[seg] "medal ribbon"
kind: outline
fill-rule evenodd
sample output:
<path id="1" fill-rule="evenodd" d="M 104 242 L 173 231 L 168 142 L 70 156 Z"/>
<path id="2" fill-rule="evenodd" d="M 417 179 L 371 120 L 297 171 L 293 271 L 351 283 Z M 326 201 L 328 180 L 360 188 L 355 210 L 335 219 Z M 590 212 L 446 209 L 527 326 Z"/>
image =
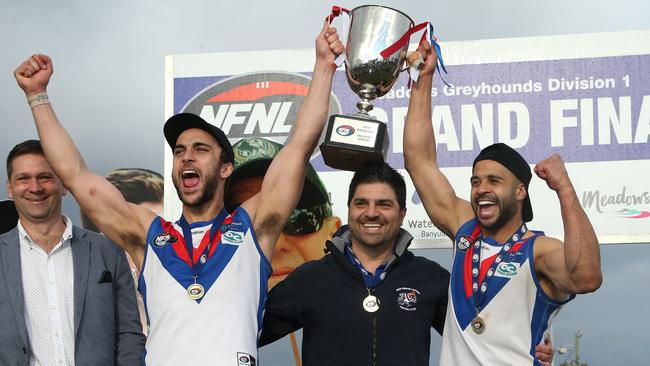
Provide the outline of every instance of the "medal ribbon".
<path id="1" fill-rule="evenodd" d="M 480 312 L 484 300 L 488 285 L 496 268 L 501 261 L 504 254 L 511 250 L 516 243 L 522 240 L 523 236 L 528 230 L 525 222 L 503 245 L 499 253 L 490 259 L 486 259 L 486 266 L 481 266 L 480 254 L 483 235 L 480 236 L 481 240 L 475 242 L 472 247 L 472 280 L 473 292 L 472 296 L 476 305 L 477 316 Z"/>
<path id="2" fill-rule="evenodd" d="M 441 48 L 435 39 L 433 35 L 434 28 L 430 22 L 424 22 L 410 28 L 401 38 L 387 48 L 380 52 L 380 60 L 386 59 L 404 47 L 410 40 L 411 35 L 420 31 L 425 30 L 418 44 L 422 44 L 427 39 L 434 48 L 437 56 L 437 69 L 444 84 L 450 87 L 453 87 L 444 78 L 440 69 L 447 73 L 442 56 Z M 331 25 L 335 18 L 339 17 L 343 13 L 348 17 L 342 17 L 343 21 L 339 30 L 339 37 L 342 42 L 347 42 L 347 34 L 349 27 L 351 12 L 349 9 L 336 6 L 332 6 L 331 12 L 324 20 Z M 413 68 L 409 68 L 409 88 L 411 79 L 417 82 L 419 75 L 419 70 Z M 334 64 L 339 68 L 346 60 L 345 54 L 341 54 L 336 57 Z"/>
<path id="3" fill-rule="evenodd" d="M 182 229 L 183 235 L 190 260 L 192 275 L 195 282 L 196 283 L 206 263 L 215 235 L 219 231 L 218 224 L 222 222 L 226 213 L 223 209 L 212 221 L 212 223 L 209 229 L 210 233 L 208 243 L 199 257 L 199 260 L 195 263 L 193 254 L 194 254 L 193 240 L 190 225 L 187 221 L 183 215 L 178 222 L 179 225 Z M 202 264 L 200 258 L 204 256 L 207 259 Z"/>
<path id="4" fill-rule="evenodd" d="M 326 21 L 331 24 L 331 23 L 334 19 L 335 18 L 339 16 L 341 12 L 345 12 L 349 15 L 351 10 L 337 6 L 332 6 L 332 9 L 331 14 L 326 17 Z"/>
<path id="5" fill-rule="evenodd" d="M 404 47 L 410 40 L 410 36 L 415 33 L 422 30 L 427 26 L 428 22 L 424 22 L 414 26 L 407 30 L 403 36 L 394 43 L 382 51 L 380 53 L 382 59 L 386 59 Z"/>
<path id="6" fill-rule="evenodd" d="M 435 49 L 437 58 L 437 69 L 444 84 L 450 87 L 453 86 L 448 83 L 445 80 L 440 69 L 446 74 L 447 72 L 442 56 L 441 48 L 435 39 L 433 35 L 434 28 L 430 22 L 423 22 L 411 28 L 398 40 L 387 48 L 380 52 L 381 58 L 384 59 L 389 57 L 404 47 L 410 40 L 411 35 L 423 30 L 424 30 L 419 43 L 421 45 L 426 39 L 431 45 Z M 410 78 L 417 82 L 419 75 L 419 70 L 413 68 L 409 68 L 409 74 Z M 410 85 L 410 79 L 409 81 L 409 87 Z"/>

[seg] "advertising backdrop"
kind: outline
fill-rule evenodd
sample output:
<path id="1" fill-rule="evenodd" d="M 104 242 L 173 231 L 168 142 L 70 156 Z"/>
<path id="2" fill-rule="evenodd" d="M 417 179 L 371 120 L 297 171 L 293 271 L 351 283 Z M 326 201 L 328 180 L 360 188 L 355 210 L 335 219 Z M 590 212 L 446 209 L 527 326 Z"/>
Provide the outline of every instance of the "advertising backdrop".
<path id="1" fill-rule="evenodd" d="M 439 163 L 460 197 L 469 198 L 471 166 L 480 149 L 495 142 L 504 142 L 517 149 L 531 165 L 557 152 L 563 157 L 579 198 L 596 230 L 601 243 L 650 243 L 650 95 L 650 31 L 627 32 L 441 43 L 448 72 L 444 77 L 452 86 L 445 85 L 436 73 L 432 91 L 433 111 L 432 122 L 436 136 Z M 165 117 L 181 112 L 193 112 L 224 130 L 233 143 L 247 136 L 262 136 L 282 143 L 290 133 L 298 109 L 306 94 L 314 60 L 313 49 L 167 56 L 165 78 Z M 429 220 L 403 166 L 402 134 L 409 98 L 408 75 L 403 73 L 390 92 L 374 102 L 373 114 L 388 125 L 390 144 L 387 161 L 407 178 L 408 209 L 404 225 L 415 237 L 414 247 L 450 247 L 450 242 Z M 561 239 L 563 230 L 558 202 L 554 192 L 535 176 L 529 189 L 535 217 L 530 227 Z M 333 170 L 324 164 L 317 150 L 310 161 L 329 192 L 335 215 L 346 221 L 347 189 L 352 173 Z M 351 91 L 342 68 L 335 73 L 329 113 L 355 113 L 358 97 Z M 165 217 L 180 217 L 180 204 L 170 181 L 165 182 Z M 165 154 L 165 179 L 170 180 L 171 152 L 168 147 Z"/>

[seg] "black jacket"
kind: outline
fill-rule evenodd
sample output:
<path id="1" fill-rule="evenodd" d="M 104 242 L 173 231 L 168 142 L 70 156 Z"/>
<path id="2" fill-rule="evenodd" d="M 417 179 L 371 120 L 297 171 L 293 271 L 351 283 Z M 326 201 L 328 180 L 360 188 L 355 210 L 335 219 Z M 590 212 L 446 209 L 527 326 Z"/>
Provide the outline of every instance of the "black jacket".
<path id="1" fill-rule="evenodd" d="M 398 237 L 394 259 L 388 266 L 385 278 L 371 291 L 380 301 L 380 309 L 373 313 L 366 312 L 361 305 L 368 292 L 360 272 L 343 254 L 343 245 L 351 239 L 345 225 L 327 245 L 329 253 L 319 260 L 303 264 L 270 291 L 267 302 L 260 342 L 260 346 L 270 343 L 298 329 L 303 328 L 302 355 L 303 366 L 328 365 L 336 366 L 359 365 L 428 365 L 429 359 L 431 326 L 442 334 L 447 303 L 449 272 L 431 260 L 413 255 L 407 248 L 413 237 L 402 229 Z"/>

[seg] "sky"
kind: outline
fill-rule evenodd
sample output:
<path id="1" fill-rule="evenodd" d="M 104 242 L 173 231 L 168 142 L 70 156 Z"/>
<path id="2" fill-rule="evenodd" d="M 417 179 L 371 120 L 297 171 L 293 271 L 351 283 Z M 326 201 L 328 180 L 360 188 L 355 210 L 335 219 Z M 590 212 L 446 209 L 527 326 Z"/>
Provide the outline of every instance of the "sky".
<path id="1" fill-rule="evenodd" d="M 170 54 L 308 48 L 313 47 L 313 41 L 332 5 L 354 8 L 362 2 L 333 3 L 319 0 L 305 1 L 204 1 L 150 1 L 19 1 L 1 0 L 0 25 L 0 156 L 4 162 L 10 148 L 18 142 L 36 136 L 29 108 L 12 75 L 15 68 L 33 53 L 44 53 L 53 57 L 55 73 L 48 92 L 57 112 L 93 171 L 102 175 L 115 167 L 142 167 L 163 171 L 163 140 L 160 129 L 164 116 L 164 56 Z M 590 1 L 585 0 L 532 2 L 511 0 L 484 2 L 462 0 L 446 1 L 376 1 L 404 11 L 418 21 L 430 20 L 442 41 L 453 41 L 650 29 L 650 3 L 644 0 Z M 641 346 L 650 344 L 648 306 L 650 302 L 647 281 L 650 276 L 650 244 L 603 246 L 602 253 L 605 279 L 602 288 L 595 294 L 580 296 L 563 310 L 555 325 L 557 344 L 571 344 L 575 330 L 580 327 L 584 335 L 581 339 L 582 360 L 590 365 L 643 364 Z M 261 350 L 262 365 L 285 365 L 288 348 L 286 340 Z M 448 250 L 423 250 L 416 253 L 432 258 L 449 268 L 451 255 Z M 78 223 L 78 211 L 72 199 L 66 198 L 64 212 Z M 434 335 L 432 360 L 436 360 L 440 338 Z M 0 179 L 6 182 L 6 171 L 0 168 Z M 566 356 L 558 355 L 556 361 L 563 361 Z M 7 197 L 3 189 L 0 199 Z"/>

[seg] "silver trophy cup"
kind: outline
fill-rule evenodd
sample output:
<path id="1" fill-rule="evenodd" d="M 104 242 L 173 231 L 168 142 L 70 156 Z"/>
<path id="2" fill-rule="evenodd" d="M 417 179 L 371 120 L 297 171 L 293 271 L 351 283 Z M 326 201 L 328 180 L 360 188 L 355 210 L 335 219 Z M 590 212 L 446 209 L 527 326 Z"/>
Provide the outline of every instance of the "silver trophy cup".
<path id="1" fill-rule="evenodd" d="M 391 89 L 404 65 L 408 42 L 399 50 L 386 58 L 382 58 L 380 53 L 400 39 L 414 24 L 410 17 L 400 11 L 382 6 L 367 5 L 354 8 L 350 14 L 350 26 L 346 47 L 346 76 L 350 87 L 361 99 L 357 104 L 358 112 L 352 115 L 330 115 L 325 140 L 320 146 L 325 164 L 333 168 L 354 171 L 364 164 L 371 162 L 384 162 L 389 143 L 386 124 L 373 118 L 369 113 L 373 108 L 372 102 L 375 98 L 383 96 Z"/>

